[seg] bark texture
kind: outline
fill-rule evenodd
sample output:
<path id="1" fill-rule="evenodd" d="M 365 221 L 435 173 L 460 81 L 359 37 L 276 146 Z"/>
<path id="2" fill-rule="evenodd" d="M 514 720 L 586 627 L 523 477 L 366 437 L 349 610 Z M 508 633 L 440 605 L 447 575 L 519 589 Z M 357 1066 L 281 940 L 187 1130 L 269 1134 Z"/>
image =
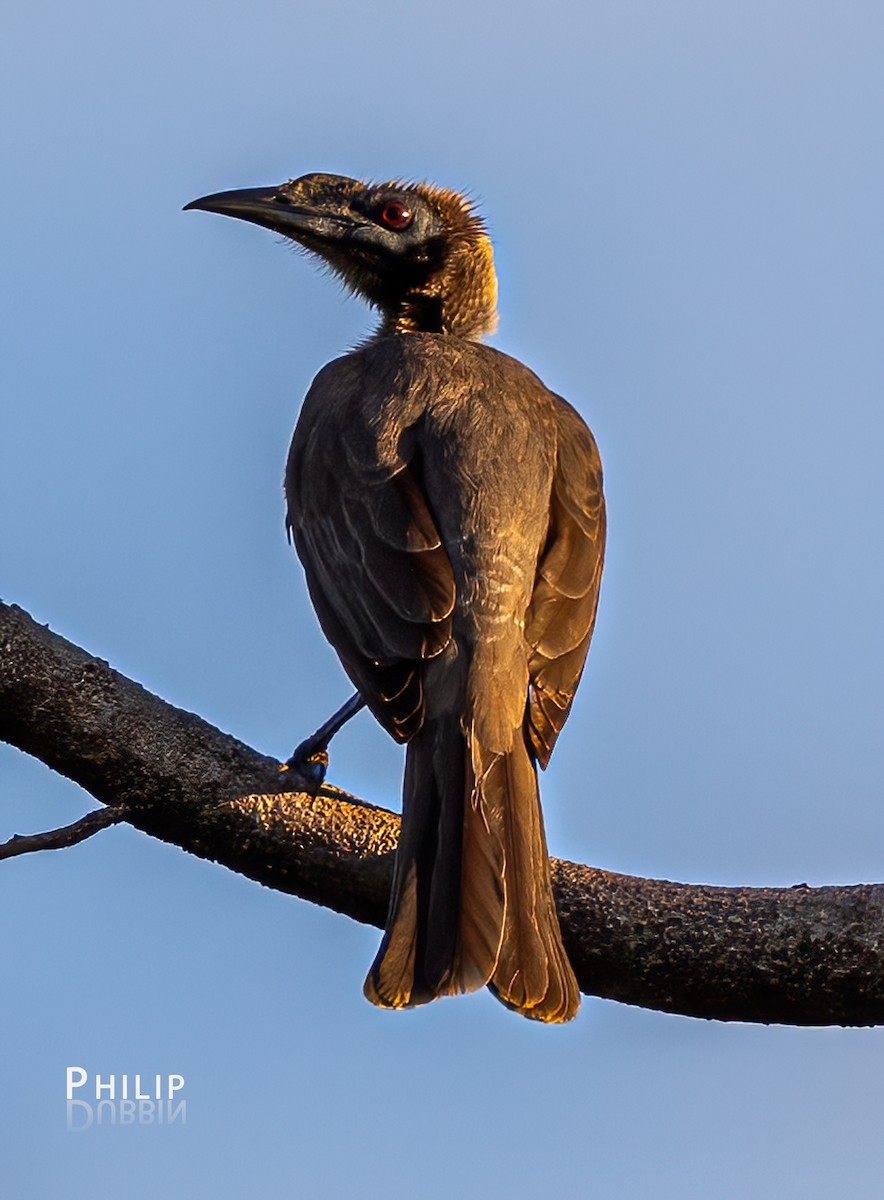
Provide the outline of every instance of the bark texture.
<path id="1" fill-rule="evenodd" d="M 278 890 L 330 907 L 359 921 L 384 927 L 399 817 L 326 785 L 318 796 L 282 790 L 276 763 L 186 711 L 173 707 L 30 618 L 22 609 L 0 603 L 0 737 L 78 783 L 104 805 L 126 805 L 126 821 L 143 831 Z M 815 888 L 720 888 L 630 877 L 553 859 L 553 883 L 565 944 L 582 992 L 663 1011 L 713 1019 L 808 1025 L 870 1025 L 884 1023 L 884 884 Z"/>

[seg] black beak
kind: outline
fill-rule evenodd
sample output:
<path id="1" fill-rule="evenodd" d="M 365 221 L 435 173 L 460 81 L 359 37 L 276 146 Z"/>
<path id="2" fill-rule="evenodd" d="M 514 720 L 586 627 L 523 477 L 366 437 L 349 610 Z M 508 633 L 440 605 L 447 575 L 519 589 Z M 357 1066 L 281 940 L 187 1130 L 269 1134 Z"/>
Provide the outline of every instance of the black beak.
<path id="1" fill-rule="evenodd" d="M 276 187 L 234 190 L 212 194 L 195 200 L 184 206 L 184 211 L 198 210 L 216 213 L 249 221 L 300 242 L 317 238 L 324 240 L 337 240 L 343 236 L 349 225 L 339 214 L 297 202 L 296 198 L 289 199 L 286 193 L 288 185 Z"/>

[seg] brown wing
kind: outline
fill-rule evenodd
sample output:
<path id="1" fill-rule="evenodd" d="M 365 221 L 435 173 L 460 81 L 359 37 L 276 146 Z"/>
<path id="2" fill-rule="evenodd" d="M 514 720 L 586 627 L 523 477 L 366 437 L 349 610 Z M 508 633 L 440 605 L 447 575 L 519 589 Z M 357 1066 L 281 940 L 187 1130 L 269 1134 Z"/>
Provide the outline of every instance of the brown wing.
<path id="1" fill-rule="evenodd" d="M 556 469 L 552 487 L 550 521 L 546 543 L 539 559 L 533 595 L 526 618 L 530 678 L 526 731 L 542 768 L 547 767 L 556 739 L 566 720 L 584 666 L 595 621 L 604 555 L 605 519 L 601 464 L 595 441 L 579 415 L 567 403 L 556 396 L 558 436 Z"/>
<path id="2" fill-rule="evenodd" d="M 441 652 L 450 640 L 455 588 L 451 567 L 421 490 L 418 467 L 401 448 L 408 439 L 388 429 L 377 430 L 352 399 L 359 393 L 349 370 L 324 369 L 310 390 L 292 444 L 286 476 L 288 523 L 306 573 L 309 590 L 323 631 L 338 653 L 343 666 L 381 723 L 399 741 L 408 740 L 423 722 L 421 663 Z"/>

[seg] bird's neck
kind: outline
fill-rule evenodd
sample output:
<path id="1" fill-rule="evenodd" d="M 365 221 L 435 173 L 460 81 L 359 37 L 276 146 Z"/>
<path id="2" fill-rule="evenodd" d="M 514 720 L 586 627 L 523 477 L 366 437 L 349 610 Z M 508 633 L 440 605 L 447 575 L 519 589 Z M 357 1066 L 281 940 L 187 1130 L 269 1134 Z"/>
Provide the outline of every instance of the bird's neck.
<path id="1" fill-rule="evenodd" d="M 383 316 L 377 336 L 418 332 L 445 333 L 464 338 L 475 340 L 493 332 L 497 323 L 497 282 L 490 239 L 483 234 L 466 240 L 450 249 L 441 267 L 424 280 L 413 285 L 390 302 L 380 305 Z"/>

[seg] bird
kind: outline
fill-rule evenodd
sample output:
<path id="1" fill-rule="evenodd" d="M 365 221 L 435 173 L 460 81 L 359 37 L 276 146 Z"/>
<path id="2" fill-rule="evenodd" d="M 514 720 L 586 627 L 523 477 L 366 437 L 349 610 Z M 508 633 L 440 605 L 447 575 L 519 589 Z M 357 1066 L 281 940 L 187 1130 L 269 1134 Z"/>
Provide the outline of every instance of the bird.
<path id="1" fill-rule="evenodd" d="M 491 239 L 472 198 L 436 184 L 398 180 L 379 183 L 314 172 L 277 186 L 217 192 L 185 206 L 250 222 L 280 234 L 320 262 L 379 313 L 379 325 L 366 340 L 319 370 L 302 406 L 284 473 L 288 524 L 321 628 L 357 691 L 349 711 L 366 705 L 386 731 L 406 747 L 401 826 L 385 933 L 364 985 L 365 996 L 381 1008 L 400 1009 L 487 986 L 506 1007 L 541 1022 L 562 1023 L 577 1015 L 581 993 L 561 939 L 539 796 L 537 768 L 546 768 L 581 678 L 596 618 L 605 546 L 605 510 L 601 462 L 594 437 L 578 413 L 523 364 L 483 341 L 497 322 L 497 284 Z M 323 771 L 326 739 L 320 738 L 301 759 Z M 541 237 L 550 212 L 544 203 L 537 211 L 536 236 Z"/>

